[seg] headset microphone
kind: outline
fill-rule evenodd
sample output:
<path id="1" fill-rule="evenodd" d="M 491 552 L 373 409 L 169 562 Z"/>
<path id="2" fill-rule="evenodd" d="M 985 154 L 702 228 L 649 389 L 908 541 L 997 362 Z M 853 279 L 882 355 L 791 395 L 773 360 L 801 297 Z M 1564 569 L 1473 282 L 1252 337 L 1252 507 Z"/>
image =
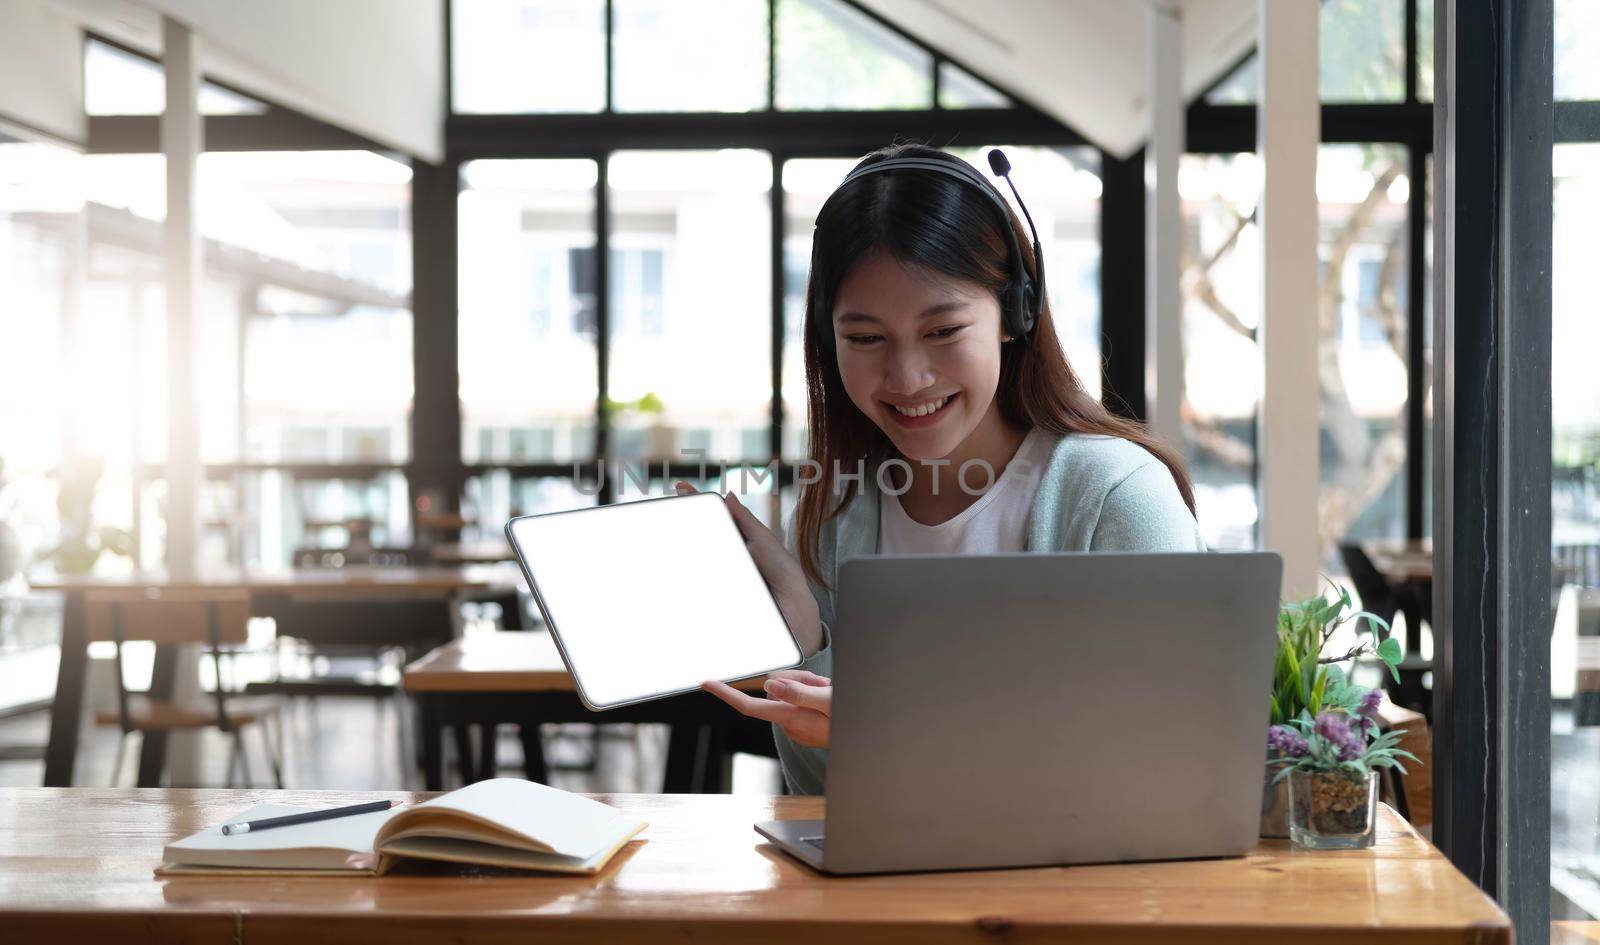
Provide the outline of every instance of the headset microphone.
<path id="1" fill-rule="evenodd" d="M 1005 200 L 974 167 L 959 158 L 943 152 L 889 158 L 855 168 L 824 203 L 819 219 L 835 195 L 856 178 L 894 170 L 916 170 L 937 173 L 975 188 L 995 209 L 1011 258 L 1011 279 L 1001 292 L 1002 323 L 1006 334 L 1025 342 L 1035 326 L 1044 299 L 1044 264 L 1037 229 L 1010 176 L 1011 164 L 998 148 L 988 153 L 988 161 L 995 175 L 1005 179 L 1023 213 L 1033 237 L 1035 275 L 1029 276 Z M 821 287 L 813 284 L 812 311 L 817 338 L 825 350 L 832 351 L 835 346 L 830 314 L 825 307 Z"/>
<path id="2" fill-rule="evenodd" d="M 1032 312 L 1035 317 L 1042 302 L 1045 285 L 1044 281 L 1045 277 L 1042 250 L 1037 229 L 1014 183 L 1010 178 L 1011 166 L 1009 161 L 999 148 L 990 149 L 987 158 L 994 174 L 1005 179 L 1023 213 L 1033 237 L 1033 247 L 1036 273 L 1033 282 L 1032 290 L 1035 296 Z M 1027 328 L 1032 329 L 1031 317 Z"/>

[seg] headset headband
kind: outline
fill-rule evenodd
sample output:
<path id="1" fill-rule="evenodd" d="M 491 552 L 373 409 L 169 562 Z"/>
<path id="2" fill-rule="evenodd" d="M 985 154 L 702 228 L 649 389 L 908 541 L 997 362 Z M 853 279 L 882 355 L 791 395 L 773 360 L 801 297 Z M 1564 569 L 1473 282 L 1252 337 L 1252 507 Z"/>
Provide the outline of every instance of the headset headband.
<path id="1" fill-rule="evenodd" d="M 891 157 L 852 170 L 824 203 L 818 214 L 818 221 L 836 195 L 856 179 L 877 173 L 900 170 L 919 170 L 941 174 L 971 186 L 981 193 L 995 210 L 1011 255 L 1011 280 L 1001 291 L 1002 326 L 1006 334 L 1025 341 L 1031 333 L 1042 305 L 1044 272 L 1041 249 L 1032 220 L 1009 178 L 1009 163 L 997 148 L 989 153 L 990 166 L 1011 185 L 1032 232 L 1037 278 L 1029 276 L 1017 237 L 1012 227 L 1009 209 L 1003 199 L 971 165 L 956 156 L 946 154 L 939 158 L 924 156 Z M 818 340 L 826 351 L 834 351 L 835 344 L 830 311 L 825 311 L 822 287 L 814 284 L 812 309 Z"/>

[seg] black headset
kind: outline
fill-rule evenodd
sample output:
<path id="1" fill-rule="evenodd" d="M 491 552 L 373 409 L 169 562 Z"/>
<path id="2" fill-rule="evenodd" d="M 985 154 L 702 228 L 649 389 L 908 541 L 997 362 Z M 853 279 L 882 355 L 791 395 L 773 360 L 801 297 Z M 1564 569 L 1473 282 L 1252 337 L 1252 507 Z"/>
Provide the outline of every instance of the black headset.
<path id="1" fill-rule="evenodd" d="M 1010 176 L 1011 166 L 999 148 L 988 152 L 989 163 L 995 174 L 1005 179 L 1012 190 L 1032 232 L 1036 275 L 1030 278 L 1004 200 L 972 166 L 956 156 L 940 152 L 940 158 L 924 155 L 889 158 L 852 170 L 824 203 L 818 215 L 819 222 L 827 206 L 842 189 L 856 179 L 875 173 L 900 170 L 920 170 L 941 174 L 974 187 L 994 207 L 1010 250 L 1012 278 L 1001 293 L 1002 322 L 1005 334 L 1025 341 L 1032 332 L 1044 299 L 1044 264 L 1037 230 Z M 831 352 L 836 348 L 830 311 L 825 311 L 822 286 L 813 278 L 813 316 L 818 340 L 824 350 Z"/>

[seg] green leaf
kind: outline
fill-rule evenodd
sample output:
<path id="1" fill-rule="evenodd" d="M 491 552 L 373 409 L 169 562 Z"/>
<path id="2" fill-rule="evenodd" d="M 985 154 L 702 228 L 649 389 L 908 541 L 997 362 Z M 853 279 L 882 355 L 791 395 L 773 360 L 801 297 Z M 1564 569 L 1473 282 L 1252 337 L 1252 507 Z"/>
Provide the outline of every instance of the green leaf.
<path id="1" fill-rule="evenodd" d="M 1312 697 L 1307 703 L 1314 708 L 1320 708 L 1324 703 L 1324 698 L 1329 678 L 1327 672 L 1318 672 L 1312 692 Z"/>
<path id="2" fill-rule="evenodd" d="M 1399 643 L 1393 637 L 1382 640 L 1378 648 L 1377 654 L 1389 671 L 1396 683 L 1400 680 L 1397 667 L 1403 656 Z"/>

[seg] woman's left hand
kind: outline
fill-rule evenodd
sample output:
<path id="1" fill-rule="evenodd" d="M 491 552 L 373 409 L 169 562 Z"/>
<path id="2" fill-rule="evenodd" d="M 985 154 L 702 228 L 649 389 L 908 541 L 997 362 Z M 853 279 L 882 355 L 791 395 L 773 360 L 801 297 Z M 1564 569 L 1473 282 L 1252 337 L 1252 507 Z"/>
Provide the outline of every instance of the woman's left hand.
<path id="1" fill-rule="evenodd" d="M 715 695 L 746 716 L 779 724 L 796 744 L 816 748 L 828 748 L 832 688 L 830 679 L 802 670 L 782 670 L 770 674 L 764 687 L 769 697 L 764 699 L 750 695 L 718 681 L 706 681 L 701 687 Z"/>

